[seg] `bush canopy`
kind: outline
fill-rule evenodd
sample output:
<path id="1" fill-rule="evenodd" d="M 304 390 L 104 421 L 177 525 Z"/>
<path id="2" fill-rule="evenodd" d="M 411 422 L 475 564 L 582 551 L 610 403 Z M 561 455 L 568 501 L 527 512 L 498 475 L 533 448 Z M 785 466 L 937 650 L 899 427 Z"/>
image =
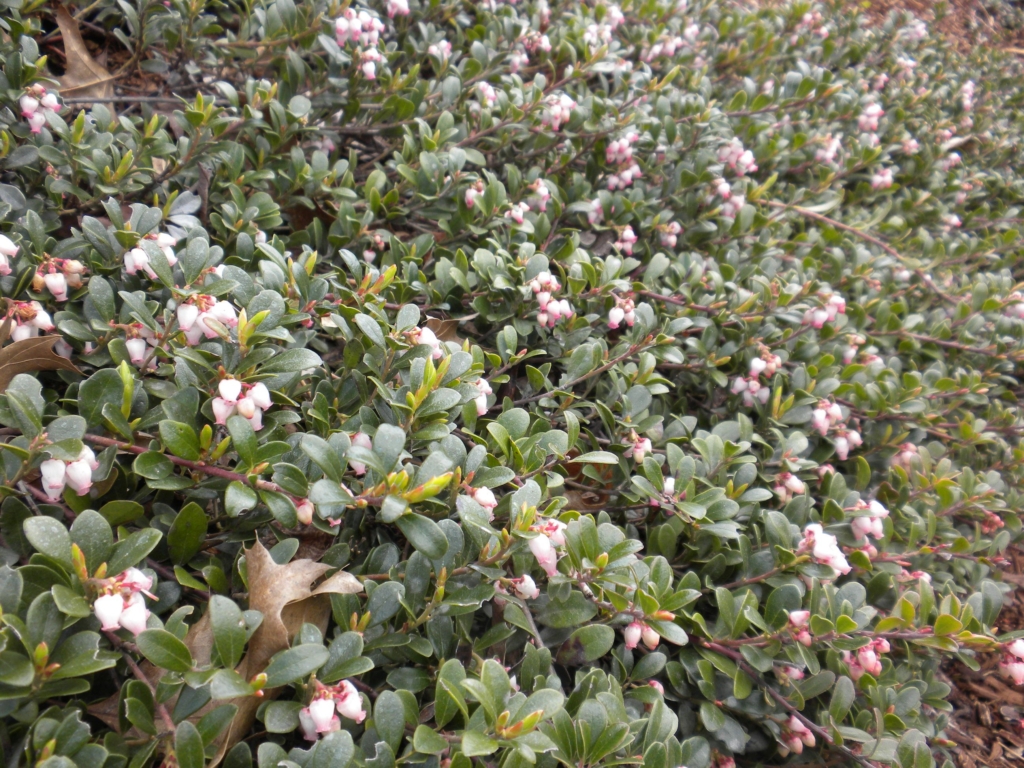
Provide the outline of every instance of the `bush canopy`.
<path id="1" fill-rule="evenodd" d="M 80 7 L 5 0 L 0 11 L 0 434 L 0 744 L 6 764 L 53 768 L 343 768 L 350 766 L 727 768 L 826 759 L 829 765 L 928 768 L 950 762 L 943 660 L 998 653 L 1005 676 L 1024 683 L 1024 631 L 1000 626 L 1003 553 L 1022 530 L 1024 313 L 1019 233 L 1024 182 L 1019 170 L 1024 70 L 991 48 L 965 55 L 908 14 L 869 25 L 855 8 L 714 1 L 388 0 L 384 2 L 101 0 Z"/>

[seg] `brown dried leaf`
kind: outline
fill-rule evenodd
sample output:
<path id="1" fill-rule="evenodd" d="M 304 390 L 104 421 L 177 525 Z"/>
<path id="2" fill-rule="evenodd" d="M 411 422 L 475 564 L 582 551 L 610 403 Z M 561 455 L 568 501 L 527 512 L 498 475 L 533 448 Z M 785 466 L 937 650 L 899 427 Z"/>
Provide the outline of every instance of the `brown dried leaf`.
<path id="1" fill-rule="evenodd" d="M 247 652 L 236 671 L 247 681 L 264 670 L 272 656 L 288 647 L 303 623 L 311 623 L 325 633 L 331 612 L 330 594 L 354 594 L 363 591 L 361 583 L 351 574 L 339 571 L 314 588 L 310 587 L 332 567 L 306 559 L 294 560 L 284 565 L 275 563 L 263 545 L 258 541 L 246 553 L 246 567 L 249 589 L 249 608 L 263 613 L 263 621 L 250 640 Z M 264 691 L 264 698 L 249 697 L 232 700 L 239 709 L 220 742 L 215 758 L 208 764 L 208 768 L 214 768 L 230 748 L 247 735 L 255 719 L 256 711 L 262 702 L 275 697 L 279 691 Z M 209 662 L 213 640 L 209 618 L 205 616 L 190 631 L 185 641 L 197 663 Z"/>
<path id="2" fill-rule="evenodd" d="M 49 370 L 67 370 L 80 373 L 70 360 L 55 353 L 52 348 L 56 342 L 60 340 L 60 336 L 50 335 L 20 340 L 0 349 L 0 393 L 4 392 L 12 379 L 18 374 Z"/>
<path id="3" fill-rule="evenodd" d="M 429 318 L 426 323 L 426 327 L 431 330 L 440 341 L 445 342 L 453 342 L 462 345 L 465 339 L 457 333 L 459 326 L 459 320 L 451 319 Z"/>
<path id="4" fill-rule="evenodd" d="M 57 79 L 61 86 L 61 93 L 79 98 L 95 97 L 98 102 L 114 95 L 114 78 L 106 68 L 94 59 L 88 50 L 80 33 L 78 24 L 64 6 L 59 6 L 55 12 L 56 20 L 63 39 L 66 59 L 65 74 Z"/>

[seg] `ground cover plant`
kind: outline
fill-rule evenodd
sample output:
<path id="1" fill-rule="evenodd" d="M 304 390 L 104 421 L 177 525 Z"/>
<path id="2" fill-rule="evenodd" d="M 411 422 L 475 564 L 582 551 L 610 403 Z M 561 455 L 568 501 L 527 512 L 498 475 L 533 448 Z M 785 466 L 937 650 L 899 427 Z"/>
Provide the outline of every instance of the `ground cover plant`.
<path id="1" fill-rule="evenodd" d="M 1020 533 L 1024 289 L 1019 283 L 1021 67 L 990 48 L 964 55 L 909 14 L 870 26 L 855 9 L 795 4 L 765 8 L 732 3 L 395 0 L 367 3 L 102 0 L 77 7 L 7 0 L 0 11 L 0 319 L 0 553 L 0 741 L 7 764 L 51 768 L 441 766 L 642 766 L 704 768 L 786 763 L 926 768 L 949 760 L 943 659 L 997 654 L 1008 681 L 1024 683 L 1024 629 L 1000 625 L 1004 552 Z"/>

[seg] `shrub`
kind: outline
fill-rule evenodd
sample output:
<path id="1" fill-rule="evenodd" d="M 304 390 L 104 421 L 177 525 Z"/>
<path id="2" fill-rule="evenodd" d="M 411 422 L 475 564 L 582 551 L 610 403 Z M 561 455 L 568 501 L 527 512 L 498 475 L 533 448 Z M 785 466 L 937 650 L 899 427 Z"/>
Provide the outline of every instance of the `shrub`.
<path id="1" fill-rule="evenodd" d="M 929 766 L 948 757 L 942 660 L 998 651 L 1005 675 L 1024 681 L 1024 632 L 999 633 L 1002 552 L 1020 532 L 1024 297 L 1019 291 L 1021 67 L 986 49 L 965 58 L 910 16 L 871 28 L 849 6 L 759 8 L 711 2 L 390 1 L 366 5 L 273 0 L 253 5 L 97 1 L 83 9 L 4 6 L 0 292 L 4 296 L 0 380 L 2 523 L 0 702 L 5 759 L 50 768 L 347 765 L 732 767 L 828 749 L 830 764 Z M 58 87 L 45 70 L 60 32 L 66 69 Z M 108 65 L 95 59 L 81 33 L 111 47 Z"/>

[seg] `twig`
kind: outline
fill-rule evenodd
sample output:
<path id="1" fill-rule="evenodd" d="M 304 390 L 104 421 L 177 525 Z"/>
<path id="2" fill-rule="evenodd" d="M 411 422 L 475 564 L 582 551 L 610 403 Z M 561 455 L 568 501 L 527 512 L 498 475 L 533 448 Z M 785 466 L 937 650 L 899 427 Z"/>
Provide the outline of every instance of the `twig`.
<path id="1" fill-rule="evenodd" d="M 699 645 L 729 658 L 776 701 L 780 705 L 813 733 L 823 740 L 825 744 L 839 751 L 865 768 L 876 768 L 875 764 L 844 746 L 836 744 L 832 739 L 829 733 L 804 715 L 784 696 L 774 688 L 755 670 L 748 664 L 740 653 L 717 643 L 708 641 L 698 638 L 694 638 Z"/>
<path id="2" fill-rule="evenodd" d="M 551 396 L 560 391 L 569 389 L 584 381 L 602 373 L 608 370 L 615 365 L 627 359 L 641 349 L 645 348 L 643 344 L 632 345 L 627 352 L 612 359 L 595 369 L 584 375 L 553 389 L 515 401 L 514 405 L 518 406 L 536 401 Z"/>
<path id="3" fill-rule="evenodd" d="M 282 493 L 287 493 L 282 487 L 273 482 L 257 479 L 251 482 L 249 476 L 200 462 L 183 459 L 172 455 L 164 454 L 168 460 L 175 464 L 200 473 L 240 482 L 247 485 L 253 485 L 256 489 Z M 84 438 L 86 442 L 108 447 L 112 446 L 126 452 L 138 455 L 149 452 L 146 448 L 116 440 L 96 435 L 87 434 Z"/>
<path id="4" fill-rule="evenodd" d="M 806 217 L 829 225 L 835 228 L 857 236 L 869 243 L 878 247 L 901 263 L 906 259 L 893 247 L 879 238 L 864 231 L 808 209 L 801 206 L 775 201 L 766 201 L 767 205 L 777 208 L 792 210 Z M 921 269 L 914 269 L 915 274 L 939 296 L 954 305 L 958 303 L 956 299 L 940 290 L 934 283 L 933 279 Z"/>
<path id="5" fill-rule="evenodd" d="M 156 688 L 151 681 L 145 674 L 131 655 L 131 650 L 135 648 L 134 645 L 125 642 L 113 632 L 104 630 L 104 634 L 117 649 L 121 651 L 128 666 L 135 677 L 146 685 L 154 696 L 154 703 L 157 711 L 167 730 L 172 733 L 177 729 L 174 722 L 163 703 L 158 701 Z"/>

